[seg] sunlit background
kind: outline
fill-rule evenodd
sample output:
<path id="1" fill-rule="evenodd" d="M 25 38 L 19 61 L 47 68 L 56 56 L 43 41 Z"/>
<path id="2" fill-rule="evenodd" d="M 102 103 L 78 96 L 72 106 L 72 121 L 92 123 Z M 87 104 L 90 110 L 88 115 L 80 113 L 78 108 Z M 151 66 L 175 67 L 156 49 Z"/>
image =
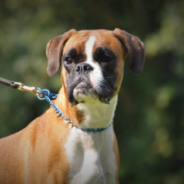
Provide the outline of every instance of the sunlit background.
<path id="1" fill-rule="evenodd" d="M 46 72 L 47 60 L 45 54 L 45 48 L 47 43 L 50 39 L 59 35 L 72 28 L 79 30 L 84 29 L 99 29 L 103 28 L 112 30 L 117 27 L 138 36 L 145 44 L 145 66 L 143 72 L 138 76 L 133 75 L 128 66 L 128 59 L 126 62 L 124 78 L 120 94 L 114 122 L 115 131 L 117 136 L 120 152 L 121 159 L 119 176 L 121 184 L 184 184 L 184 1 L 154 0 L 155 1 L 141 0 L 130 0 L 128 1 L 118 0 L 29 0 L 0 0 L 0 76 L 15 81 L 20 81 L 30 86 L 38 86 L 42 88 L 47 88 L 56 94 L 61 86 L 60 73 L 50 79 Z M 22 129 L 32 120 L 43 113 L 50 106 L 45 102 L 37 100 L 34 96 L 29 93 L 14 90 L 1 85 L 0 88 L 0 138 L 9 135 Z"/>

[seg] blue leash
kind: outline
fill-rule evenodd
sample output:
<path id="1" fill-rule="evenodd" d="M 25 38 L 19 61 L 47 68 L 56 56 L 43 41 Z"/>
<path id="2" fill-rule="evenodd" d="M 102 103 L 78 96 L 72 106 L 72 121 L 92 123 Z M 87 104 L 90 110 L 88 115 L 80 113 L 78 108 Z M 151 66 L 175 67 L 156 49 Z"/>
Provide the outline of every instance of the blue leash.
<path id="1" fill-rule="evenodd" d="M 46 100 L 54 109 L 59 116 L 65 120 L 63 121 L 68 121 L 68 124 L 69 122 L 72 126 L 77 128 L 83 131 L 90 132 L 94 132 L 92 133 L 104 131 L 105 130 L 112 125 L 112 123 L 107 127 L 106 128 L 90 129 L 84 129 L 79 127 L 72 123 L 72 121 L 66 117 L 64 115 L 60 109 L 50 100 L 52 99 L 56 99 L 58 95 L 54 93 L 49 93 L 51 92 L 47 89 L 45 89 L 37 88 L 38 92 L 39 90 L 43 95 L 43 97 L 40 97 L 40 93 L 36 93 L 38 99 L 41 100 Z"/>
<path id="2" fill-rule="evenodd" d="M 54 93 L 49 93 L 51 92 L 47 89 L 42 89 L 37 87 L 31 87 L 27 86 L 22 83 L 8 80 L 4 78 L 0 77 L 0 84 L 3 84 L 13 88 L 13 89 L 17 89 L 21 91 L 26 91 L 30 92 L 35 95 L 36 95 L 39 100 L 46 100 L 54 109 L 59 116 L 65 120 L 63 121 L 68 121 L 72 126 L 77 128 L 83 131 L 87 132 L 91 132 L 95 133 L 96 132 L 100 132 L 105 130 L 112 125 L 112 123 L 107 127 L 106 128 L 90 129 L 84 129 L 79 127 L 72 123 L 72 121 L 66 117 L 64 115 L 60 109 L 50 100 L 55 99 L 56 99 L 58 95 Z M 40 97 L 40 94 L 44 95 L 42 96 L 44 97 Z"/>

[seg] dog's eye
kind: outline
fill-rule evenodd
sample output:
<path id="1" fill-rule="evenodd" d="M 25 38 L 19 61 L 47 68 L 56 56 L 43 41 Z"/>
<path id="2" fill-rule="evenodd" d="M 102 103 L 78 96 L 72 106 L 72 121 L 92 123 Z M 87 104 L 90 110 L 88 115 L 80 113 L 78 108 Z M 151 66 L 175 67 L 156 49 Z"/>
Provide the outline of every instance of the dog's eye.
<path id="1" fill-rule="evenodd" d="M 65 60 L 65 61 L 67 64 L 71 64 L 73 62 L 71 58 L 70 57 L 66 57 Z"/>

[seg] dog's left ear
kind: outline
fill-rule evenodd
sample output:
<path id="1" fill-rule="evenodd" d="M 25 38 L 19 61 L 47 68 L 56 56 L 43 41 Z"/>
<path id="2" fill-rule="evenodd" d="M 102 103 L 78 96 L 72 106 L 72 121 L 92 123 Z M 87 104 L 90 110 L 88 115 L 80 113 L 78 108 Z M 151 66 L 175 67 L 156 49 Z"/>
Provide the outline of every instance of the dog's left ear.
<path id="1" fill-rule="evenodd" d="M 62 53 L 64 46 L 67 41 L 71 36 L 73 34 L 77 31 L 73 29 L 70 30 L 62 35 L 59 36 L 50 40 L 47 45 L 46 48 L 46 55 L 48 60 L 47 73 L 50 75 L 48 76 L 53 76 L 57 74 L 60 68 L 61 62 Z"/>
<path id="2" fill-rule="evenodd" d="M 129 56 L 130 60 L 129 59 L 129 64 L 131 71 L 135 74 L 140 74 L 143 68 L 144 64 L 144 45 L 140 40 L 139 38 L 131 34 L 130 34 L 123 30 L 116 28 L 114 31 L 115 36 L 117 37 L 125 49 L 125 50 Z"/>

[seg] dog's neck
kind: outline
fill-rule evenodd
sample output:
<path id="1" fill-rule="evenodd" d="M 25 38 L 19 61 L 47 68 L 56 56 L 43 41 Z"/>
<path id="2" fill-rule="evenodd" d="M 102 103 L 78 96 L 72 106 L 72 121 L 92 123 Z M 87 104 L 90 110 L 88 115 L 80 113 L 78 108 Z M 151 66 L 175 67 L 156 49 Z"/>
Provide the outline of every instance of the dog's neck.
<path id="1" fill-rule="evenodd" d="M 114 115 L 115 107 L 116 109 L 117 100 L 117 96 L 115 96 L 115 97 L 111 99 L 110 104 L 101 103 L 101 102 L 94 104 L 83 103 L 79 103 L 77 106 L 78 110 L 79 110 L 84 113 L 85 118 L 86 119 L 81 122 L 81 127 L 84 128 L 94 128 L 92 129 L 103 128 L 108 127 L 111 123 L 113 119 Z"/>
<path id="2" fill-rule="evenodd" d="M 89 128 L 96 129 L 101 128 L 105 128 L 109 126 L 112 123 L 117 103 L 117 95 L 111 99 L 110 104 L 107 104 L 99 102 L 91 104 L 89 103 L 80 103 L 75 106 L 76 107 L 71 107 L 66 97 L 66 92 L 64 88 L 61 88 L 61 89 L 55 103 L 63 113 L 65 117 L 66 117 L 72 120 L 72 122 L 81 128 L 85 129 Z"/>

